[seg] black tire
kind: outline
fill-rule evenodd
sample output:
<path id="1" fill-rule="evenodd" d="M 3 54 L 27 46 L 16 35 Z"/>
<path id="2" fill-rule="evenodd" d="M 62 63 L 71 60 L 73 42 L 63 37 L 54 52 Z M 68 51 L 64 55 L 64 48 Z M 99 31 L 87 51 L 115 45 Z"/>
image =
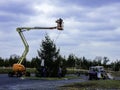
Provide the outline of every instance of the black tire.
<path id="1" fill-rule="evenodd" d="M 16 76 L 18 77 L 22 77 L 22 72 L 17 72 Z"/>
<path id="2" fill-rule="evenodd" d="M 35 76 L 37 77 L 41 77 L 41 74 L 39 72 L 35 72 Z"/>
<path id="3" fill-rule="evenodd" d="M 14 73 L 13 72 L 9 72 L 8 75 L 9 77 L 13 77 Z"/>
<path id="4" fill-rule="evenodd" d="M 31 76 L 30 72 L 26 72 L 25 75 L 25 76 L 30 77 Z"/>
<path id="5" fill-rule="evenodd" d="M 92 78 L 89 74 L 89 80 L 92 80 Z"/>

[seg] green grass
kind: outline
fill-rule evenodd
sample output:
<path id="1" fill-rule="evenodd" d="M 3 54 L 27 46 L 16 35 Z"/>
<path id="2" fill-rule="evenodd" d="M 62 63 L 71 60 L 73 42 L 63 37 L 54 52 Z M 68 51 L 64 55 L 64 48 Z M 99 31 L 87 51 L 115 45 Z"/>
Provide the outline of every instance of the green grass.
<path id="1" fill-rule="evenodd" d="M 75 79 L 80 77 L 74 76 L 67 76 L 59 78 L 60 77 L 38 77 L 32 76 L 30 77 L 22 77 L 24 78 L 34 80 L 62 80 Z"/>
<path id="2" fill-rule="evenodd" d="M 36 69 L 37 68 L 26 68 L 26 71 L 31 73 L 35 73 Z"/>
<path id="3" fill-rule="evenodd" d="M 71 68 L 67 68 L 67 74 L 73 74 L 79 71 L 81 74 L 87 73 L 87 70 L 79 69 Z M 12 71 L 12 67 L 0 67 L 0 74 L 4 74 L 9 72 Z M 36 69 L 34 68 L 27 68 L 26 70 L 31 73 L 35 73 Z"/>
<path id="4" fill-rule="evenodd" d="M 12 67 L 0 67 L 0 74 L 7 74 L 8 72 L 12 71 Z M 34 68 L 26 68 L 26 71 L 32 73 L 34 73 L 36 69 Z"/>
<path id="5" fill-rule="evenodd" d="M 67 74 L 75 74 L 76 72 L 80 72 L 80 74 L 87 74 L 88 72 L 88 70 L 80 69 L 71 68 L 67 68 Z M 6 74 L 11 71 L 12 71 L 12 67 L 0 67 L 0 74 Z M 114 76 L 120 77 L 120 71 L 117 72 L 111 71 L 111 74 Z M 36 69 L 34 68 L 27 68 L 27 71 L 31 73 L 35 73 Z"/>
<path id="6" fill-rule="evenodd" d="M 111 72 L 113 76 L 115 76 L 120 77 L 120 71 L 116 71 L 118 72 Z"/>
<path id="7" fill-rule="evenodd" d="M 80 74 L 87 74 L 88 72 L 88 70 L 82 69 L 71 68 L 67 68 L 67 74 L 75 74 L 76 72 L 80 72 Z"/>
<path id="8" fill-rule="evenodd" d="M 5 74 L 11 71 L 12 70 L 9 66 L 8 68 L 0 68 L 0 74 Z"/>
<path id="9" fill-rule="evenodd" d="M 102 90 L 106 89 L 104 90 L 108 89 L 107 90 L 111 89 L 109 90 L 114 89 L 120 89 L 120 80 L 100 80 L 96 81 L 90 81 L 78 83 L 70 84 L 72 85 L 67 85 L 60 87 L 60 90 L 101 90 L 104 89 Z"/>

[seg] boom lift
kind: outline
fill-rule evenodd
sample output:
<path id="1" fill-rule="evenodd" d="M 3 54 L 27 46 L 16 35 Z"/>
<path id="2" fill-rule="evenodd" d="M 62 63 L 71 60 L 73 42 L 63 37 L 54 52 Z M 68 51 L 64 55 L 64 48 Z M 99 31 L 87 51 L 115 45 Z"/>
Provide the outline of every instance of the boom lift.
<path id="1" fill-rule="evenodd" d="M 61 30 L 59 31 L 63 30 L 63 21 L 61 18 L 56 21 L 57 25 L 58 26 L 52 27 L 19 27 L 16 29 L 20 36 L 24 45 L 25 49 L 22 55 L 19 59 L 17 63 L 15 64 L 13 64 L 12 71 L 13 72 L 9 72 L 8 75 L 9 77 L 18 76 L 16 77 L 21 77 L 23 75 L 30 76 L 30 74 L 28 71 L 27 73 L 24 65 L 22 65 L 22 63 L 24 60 L 29 50 L 29 46 L 25 38 L 23 33 L 24 31 L 28 31 L 34 29 L 34 30 L 43 29 L 47 29 L 52 30 L 50 29 L 54 30 L 53 29 Z"/>

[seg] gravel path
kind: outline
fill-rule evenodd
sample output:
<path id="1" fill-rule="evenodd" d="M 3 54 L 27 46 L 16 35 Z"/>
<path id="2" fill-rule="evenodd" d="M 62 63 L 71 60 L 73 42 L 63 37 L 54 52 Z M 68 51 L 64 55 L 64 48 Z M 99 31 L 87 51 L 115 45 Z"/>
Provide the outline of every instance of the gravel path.
<path id="1" fill-rule="evenodd" d="M 26 82 L 26 81 L 21 83 L 17 83 L 16 85 L 16 83 L 7 85 L 3 85 L 2 88 L 0 85 L 0 90 L 57 90 L 58 87 L 63 85 L 72 83 L 77 82 L 83 82 L 87 80 L 79 79 L 74 79 L 66 80 L 68 79 L 64 80 L 30 80 Z"/>
<path id="2" fill-rule="evenodd" d="M 5 74 L 0 74 L 0 90 L 58 90 L 58 87 L 61 86 L 66 85 L 64 84 L 69 84 L 77 82 L 83 82 L 88 80 L 88 77 L 87 77 L 83 75 L 82 75 L 79 77 L 83 79 L 71 79 L 57 80 L 37 80 L 23 79 L 17 78 L 13 77 L 15 78 L 10 78 Z M 120 80 L 120 77 L 117 77 L 114 79 L 119 80 Z"/>

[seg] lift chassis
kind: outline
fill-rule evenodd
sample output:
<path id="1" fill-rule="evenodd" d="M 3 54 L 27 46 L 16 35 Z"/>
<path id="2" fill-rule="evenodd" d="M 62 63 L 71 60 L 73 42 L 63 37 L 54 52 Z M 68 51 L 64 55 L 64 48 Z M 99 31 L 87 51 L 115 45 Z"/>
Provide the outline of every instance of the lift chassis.
<path id="1" fill-rule="evenodd" d="M 62 31 L 63 29 L 63 21 L 61 18 L 56 21 L 57 25 L 58 26 L 52 27 L 18 27 L 16 30 L 20 36 L 25 48 L 24 52 L 23 52 L 21 57 L 19 59 L 17 63 L 13 64 L 12 71 L 13 72 L 9 72 L 8 75 L 10 77 L 11 77 L 15 76 L 20 77 L 24 75 L 26 76 L 30 76 L 30 73 L 25 71 L 27 70 L 26 69 L 24 65 L 22 64 L 24 60 L 25 59 L 27 54 L 29 51 L 29 46 L 23 33 L 24 31 L 35 30 L 47 29 L 51 30 L 56 29 Z"/>

